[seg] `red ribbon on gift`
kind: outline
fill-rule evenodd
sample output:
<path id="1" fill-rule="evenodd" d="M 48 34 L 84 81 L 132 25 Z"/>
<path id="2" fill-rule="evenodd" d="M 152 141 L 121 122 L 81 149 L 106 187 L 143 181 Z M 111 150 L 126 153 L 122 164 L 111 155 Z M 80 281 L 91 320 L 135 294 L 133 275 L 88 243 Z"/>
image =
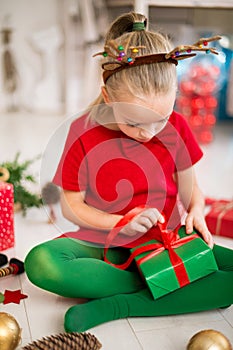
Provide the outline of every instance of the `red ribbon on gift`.
<path id="1" fill-rule="evenodd" d="M 115 237 L 119 234 L 123 227 L 127 224 L 136 216 L 146 209 L 146 205 L 142 205 L 134 208 L 124 215 L 124 217 L 120 220 L 117 223 L 110 232 L 107 237 L 104 249 L 104 261 L 113 266 L 124 270 L 130 265 L 134 258 L 130 259 L 131 257 L 126 261 L 126 263 L 118 265 L 111 263 L 107 258 L 107 252 Z"/>
<path id="2" fill-rule="evenodd" d="M 130 256 L 126 262 L 122 264 L 114 264 L 107 259 L 107 252 L 111 243 L 116 236 L 120 231 L 125 224 L 126 224 L 145 209 L 145 206 L 141 206 L 135 208 L 127 213 L 116 225 L 107 237 L 106 244 L 104 250 L 104 261 L 115 267 L 125 270 L 132 262 L 134 258 L 143 253 L 152 251 L 149 254 L 141 258 L 137 261 L 139 265 L 144 262 L 150 259 L 159 254 L 165 250 L 168 250 L 169 256 L 170 259 L 178 280 L 180 287 L 184 286 L 190 283 L 188 275 L 186 269 L 182 260 L 175 251 L 175 249 L 190 241 L 200 237 L 196 234 L 194 234 L 186 237 L 180 238 L 177 232 L 177 230 L 173 231 L 166 230 L 164 224 L 157 224 L 160 228 L 161 232 L 161 237 L 162 241 L 159 243 L 152 243 L 135 249 Z"/>

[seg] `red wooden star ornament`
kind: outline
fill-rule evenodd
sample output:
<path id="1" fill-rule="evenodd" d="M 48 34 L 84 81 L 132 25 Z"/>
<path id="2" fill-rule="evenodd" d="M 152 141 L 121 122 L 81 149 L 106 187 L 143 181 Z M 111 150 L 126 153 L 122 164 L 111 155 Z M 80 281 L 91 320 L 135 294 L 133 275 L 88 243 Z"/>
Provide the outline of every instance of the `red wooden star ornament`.
<path id="1" fill-rule="evenodd" d="M 23 294 L 22 294 L 20 290 L 11 291 L 9 290 L 5 290 L 4 294 L 0 293 L 0 302 L 2 302 L 4 304 L 12 303 L 19 304 L 21 299 L 24 299 L 28 297 L 27 295 Z"/>

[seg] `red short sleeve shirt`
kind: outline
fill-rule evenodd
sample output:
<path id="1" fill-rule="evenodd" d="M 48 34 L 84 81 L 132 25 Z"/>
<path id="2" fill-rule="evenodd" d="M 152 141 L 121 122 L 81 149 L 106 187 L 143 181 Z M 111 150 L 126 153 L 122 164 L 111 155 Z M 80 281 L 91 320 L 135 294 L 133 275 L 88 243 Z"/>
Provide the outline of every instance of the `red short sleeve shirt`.
<path id="1" fill-rule="evenodd" d="M 177 206 L 177 196 L 178 190 L 174 178 L 175 173 L 187 169 L 197 162 L 202 156 L 202 152 L 184 118 L 177 113 L 173 112 L 165 128 L 155 136 L 148 143 L 141 143 L 130 138 L 120 131 L 111 130 L 101 125 L 87 121 L 88 116 L 84 115 L 73 122 L 70 128 L 63 153 L 54 178 L 54 183 L 66 190 L 86 192 L 85 200 L 87 204 L 106 212 L 124 215 L 131 209 L 139 205 L 146 205 L 157 208 L 165 213 L 171 227 L 177 227 L 180 221 L 180 217 Z M 77 238 L 98 243 L 104 243 L 107 232 L 90 230 L 82 228 L 74 234 Z M 129 245 L 133 246 L 149 238 L 149 232 L 136 241 Z"/>

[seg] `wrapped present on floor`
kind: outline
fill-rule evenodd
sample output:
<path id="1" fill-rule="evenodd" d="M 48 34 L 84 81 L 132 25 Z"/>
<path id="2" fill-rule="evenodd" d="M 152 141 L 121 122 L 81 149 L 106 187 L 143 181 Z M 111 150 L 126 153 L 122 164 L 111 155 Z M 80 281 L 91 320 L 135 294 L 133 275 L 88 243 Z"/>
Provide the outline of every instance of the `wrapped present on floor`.
<path id="1" fill-rule="evenodd" d="M 145 280 L 155 300 L 165 295 L 194 281 L 214 272 L 218 269 L 213 253 L 209 246 L 197 234 L 185 235 L 185 226 L 182 226 L 178 232 L 173 231 L 161 232 L 161 241 L 155 240 L 150 241 L 136 248 L 131 249 L 132 255 L 136 254 L 135 259 L 141 274 Z M 139 256 L 137 252 L 141 252 Z"/>
<path id="2" fill-rule="evenodd" d="M 0 251 L 5 250 L 14 246 L 15 241 L 14 230 L 14 196 L 13 187 L 12 183 L 0 182 Z"/>
<path id="3" fill-rule="evenodd" d="M 211 206 L 209 211 L 206 215 L 205 217 L 208 228 L 210 232 L 214 235 L 218 235 L 233 238 L 233 201 L 225 200 L 214 200 L 210 198 L 206 200 L 206 204 Z"/>

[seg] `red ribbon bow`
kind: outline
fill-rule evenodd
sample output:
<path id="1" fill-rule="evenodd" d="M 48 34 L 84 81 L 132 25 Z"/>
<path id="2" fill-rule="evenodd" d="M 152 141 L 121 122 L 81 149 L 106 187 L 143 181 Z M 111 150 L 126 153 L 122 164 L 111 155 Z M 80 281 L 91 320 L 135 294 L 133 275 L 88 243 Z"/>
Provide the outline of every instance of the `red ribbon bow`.
<path id="1" fill-rule="evenodd" d="M 125 224 L 126 224 L 134 217 L 140 213 L 147 207 L 143 206 L 134 209 L 127 213 L 117 224 L 110 233 L 107 238 L 106 243 L 104 250 L 104 261 L 115 267 L 119 268 L 124 270 L 130 265 L 134 258 L 141 254 L 146 252 L 150 252 L 149 254 L 137 260 L 138 265 L 150 259 L 159 254 L 165 250 L 168 250 L 169 256 L 178 280 L 180 287 L 184 286 L 190 283 L 188 275 L 182 260 L 175 251 L 175 249 L 192 240 L 199 237 L 197 234 L 195 234 L 182 238 L 180 238 L 176 230 L 172 231 L 166 230 L 164 224 L 157 224 L 160 228 L 161 232 L 161 242 L 148 244 L 135 249 L 130 256 L 126 262 L 122 264 L 114 264 L 110 262 L 107 258 L 107 252 L 110 244 Z"/>

